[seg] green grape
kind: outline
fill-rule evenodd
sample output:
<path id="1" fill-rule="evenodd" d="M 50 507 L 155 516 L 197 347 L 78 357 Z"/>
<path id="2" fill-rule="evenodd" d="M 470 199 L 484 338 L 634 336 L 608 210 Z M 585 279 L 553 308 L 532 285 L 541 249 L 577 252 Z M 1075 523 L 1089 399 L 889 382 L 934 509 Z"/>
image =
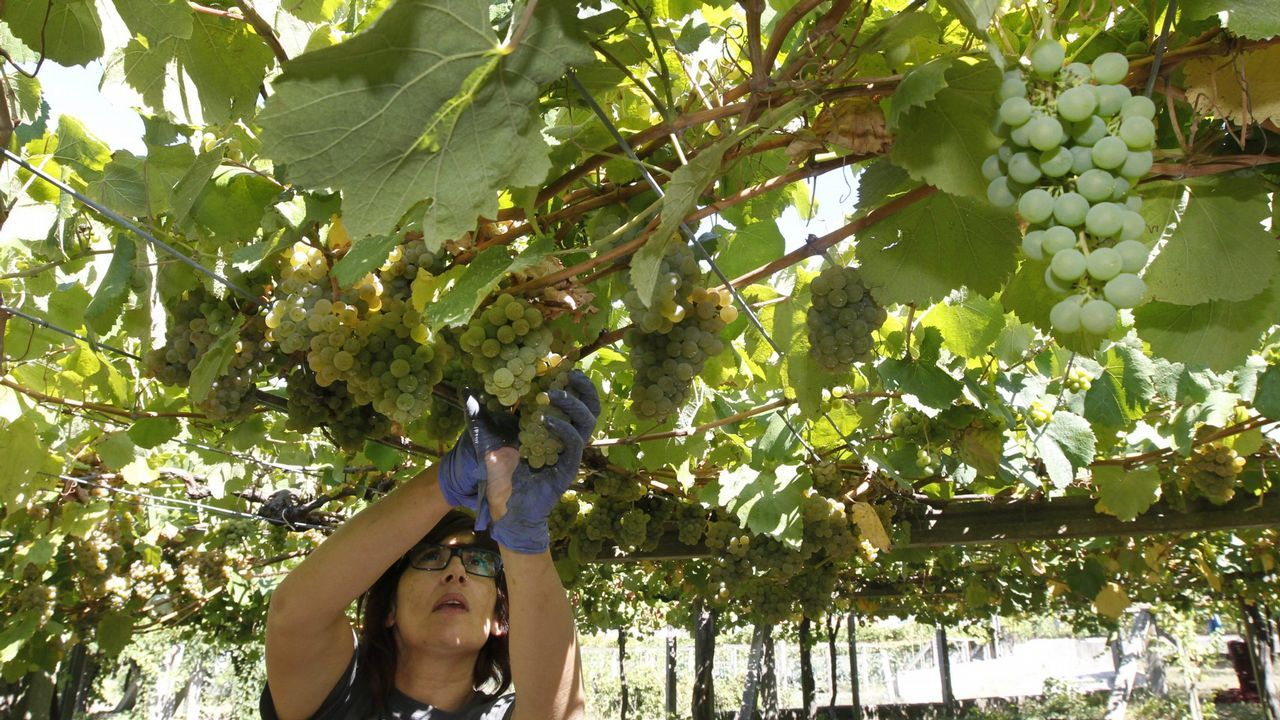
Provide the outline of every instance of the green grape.
<path id="1" fill-rule="evenodd" d="M 999 92 L 999 99 L 1004 100 L 1017 97 L 1020 98 L 1025 98 L 1027 93 L 1026 83 L 1019 77 L 1008 77 L 1003 80 Z"/>
<path id="2" fill-rule="evenodd" d="M 1073 248 L 1068 248 L 1053 255 L 1050 267 L 1054 275 L 1064 281 L 1074 282 L 1084 275 L 1087 265 L 1086 257 L 1078 250 Z"/>
<path id="3" fill-rule="evenodd" d="M 1112 248 L 1101 247 L 1093 250 L 1087 258 L 1087 272 L 1091 279 L 1104 282 L 1113 278 L 1122 271 L 1123 259 L 1119 252 Z"/>
<path id="4" fill-rule="evenodd" d="M 1072 159 L 1072 165 L 1071 172 L 1077 175 L 1084 173 L 1094 168 L 1091 153 L 1091 148 L 1083 145 L 1075 145 L 1070 148 Z"/>
<path id="5" fill-rule="evenodd" d="M 1105 300 L 1094 299 L 1087 302 L 1080 309 L 1080 322 L 1082 329 L 1091 334 L 1100 335 L 1108 332 L 1115 326 L 1118 317 L 1115 307 Z"/>
<path id="6" fill-rule="evenodd" d="M 1149 253 L 1147 246 L 1140 241 L 1128 239 L 1115 244 L 1115 249 L 1122 259 L 1122 271 L 1128 273 L 1138 273 L 1146 264 Z"/>
<path id="7" fill-rule="evenodd" d="M 1095 90 L 1098 98 L 1098 105 L 1094 113 L 1104 118 L 1109 118 L 1116 115 L 1131 96 L 1129 89 L 1122 85 L 1098 85 Z"/>
<path id="8" fill-rule="evenodd" d="M 1129 62 L 1124 55 L 1114 52 L 1108 52 L 1097 57 L 1093 62 L 1091 67 L 1093 76 L 1099 84 L 1108 85 L 1119 83 L 1125 78 L 1129 69 Z"/>
<path id="9" fill-rule="evenodd" d="M 1050 267 L 1045 267 L 1043 275 L 1044 282 L 1047 288 L 1052 292 L 1059 295 L 1065 295 L 1073 291 L 1071 285 L 1063 285 L 1061 281 L 1055 277 Z"/>
<path id="10" fill-rule="evenodd" d="M 1124 119 L 1118 131 L 1119 137 L 1123 139 L 1131 151 L 1136 151 L 1149 149 L 1154 141 L 1155 131 L 1152 121 L 1144 117 L 1135 116 Z"/>
<path id="11" fill-rule="evenodd" d="M 1022 125 L 1012 129 L 1009 134 L 1009 140 L 1017 146 L 1026 148 L 1031 146 L 1029 134 L 1029 129 L 1027 124 Z"/>
<path id="12" fill-rule="evenodd" d="M 1043 231 L 1043 238 L 1041 242 L 1043 252 L 1051 256 L 1075 246 L 1077 242 L 1076 233 L 1068 227 L 1061 225 L 1054 225 Z"/>
<path id="13" fill-rule="evenodd" d="M 1048 192 L 1038 187 L 1023 194 L 1017 202 L 1018 211 L 1027 222 L 1034 223 L 1040 223 L 1046 221 L 1052 214 L 1054 207 L 1054 200 Z"/>
<path id="14" fill-rule="evenodd" d="M 1043 153 L 1039 160 L 1040 171 L 1046 176 L 1054 178 L 1062 177 L 1071 171 L 1074 161 L 1074 157 L 1071 151 L 1065 147 L 1057 147 Z"/>
<path id="15" fill-rule="evenodd" d="M 1036 42 L 1030 49 L 1028 53 L 1032 68 L 1035 73 L 1043 77 L 1052 76 L 1062 69 L 1065 58 L 1065 52 L 1063 48 L 1056 40 L 1045 38 Z"/>
<path id="16" fill-rule="evenodd" d="M 1117 206 L 1121 208 L 1122 226 L 1119 236 L 1121 240 L 1137 240 L 1145 234 L 1146 228 L 1145 222 L 1140 214 L 1131 210 L 1124 206 Z"/>
<path id="17" fill-rule="evenodd" d="M 1121 138 L 1113 136 L 1103 138 L 1093 145 L 1091 155 L 1094 165 L 1105 170 L 1120 168 L 1125 162 L 1129 153 L 1128 147 Z M 1107 194 L 1110 195 L 1111 186 L 1108 182 Z"/>
<path id="18" fill-rule="evenodd" d="M 998 114 L 999 120 L 1012 129 L 1020 127 L 1027 123 L 1031 117 L 1032 106 L 1025 97 L 1015 96 L 1004 101 L 999 108 Z"/>
<path id="19" fill-rule="evenodd" d="M 994 207 L 1001 208 L 1006 208 L 1011 207 L 1016 203 L 1016 199 L 1009 189 L 1006 177 L 1000 176 L 991 181 L 987 189 L 987 196 L 988 200 Z"/>
<path id="20" fill-rule="evenodd" d="M 1136 195 L 1132 195 L 1125 198 L 1125 204 L 1127 208 L 1135 212 L 1139 212 L 1143 206 L 1143 201 L 1141 197 Z"/>
<path id="21" fill-rule="evenodd" d="M 1074 124 L 1072 128 L 1072 138 L 1078 146 L 1091 146 L 1109 134 L 1105 121 L 1096 115 L 1091 115 L 1085 119 Z"/>
<path id="22" fill-rule="evenodd" d="M 1135 151 L 1127 153 L 1125 161 L 1119 171 L 1124 177 L 1136 180 L 1146 175 L 1151 169 L 1153 165 L 1153 153 L 1149 150 Z"/>
<path id="23" fill-rule="evenodd" d="M 1066 122 L 1076 122 L 1083 121 L 1091 117 L 1097 103 L 1096 95 L 1090 87 L 1083 85 L 1067 89 L 1057 97 L 1057 107 L 1059 116 Z"/>
<path id="24" fill-rule="evenodd" d="M 1080 194 L 1075 192 L 1066 192 L 1056 198 L 1054 204 L 1053 217 L 1058 223 L 1070 227 L 1077 227 L 1083 223 L 1090 206 L 1088 200 Z"/>
<path id="25" fill-rule="evenodd" d="M 1104 295 L 1109 302 L 1118 308 L 1134 308 L 1142 302 L 1146 293 L 1145 283 L 1136 275 L 1126 272 L 1118 275 L 1107 282 L 1104 288 Z"/>
<path id="26" fill-rule="evenodd" d="M 1131 97 L 1124 102 L 1119 113 L 1122 118 L 1140 117 L 1149 120 L 1154 120 L 1156 109 L 1155 105 L 1150 98 L 1141 95 Z"/>
<path id="27" fill-rule="evenodd" d="M 1028 132 L 1028 138 L 1032 146 L 1042 151 L 1048 151 L 1059 146 L 1064 140 L 1064 134 L 1062 124 L 1054 117 L 1042 116 L 1034 119 L 1027 124 Z"/>
<path id="28" fill-rule="evenodd" d="M 1105 170 L 1095 168 L 1086 171 L 1077 178 L 1076 185 L 1077 192 L 1085 199 L 1091 202 L 1100 202 L 1110 198 L 1114 188 L 1114 177 Z"/>
<path id="29" fill-rule="evenodd" d="M 1008 176 L 1017 182 L 1029 185 L 1035 183 L 1042 175 L 1039 167 L 1027 152 L 1019 152 L 1012 157 L 1008 165 Z"/>
<path id="30" fill-rule="evenodd" d="M 1041 240 L 1044 233 L 1038 230 L 1029 232 L 1024 236 L 1022 243 L 1022 249 L 1027 256 L 1035 260 L 1044 260 L 1044 253 Z"/>
<path id="31" fill-rule="evenodd" d="M 1064 333 L 1072 333 L 1078 331 L 1081 326 L 1081 307 L 1078 296 L 1072 296 L 1057 303 L 1050 311 L 1050 323 L 1055 330 Z"/>
<path id="32" fill-rule="evenodd" d="M 1064 69 L 1068 77 L 1072 78 L 1077 83 L 1088 83 L 1092 78 L 1092 71 L 1088 65 L 1078 61 L 1074 61 L 1066 65 Z"/>
<path id="33" fill-rule="evenodd" d="M 1094 205 L 1086 215 L 1085 226 L 1089 233 L 1100 238 L 1110 237 L 1118 233 L 1122 226 L 1122 219 L 1119 207 L 1112 203 L 1105 202 Z"/>
<path id="34" fill-rule="evenodd" d="M 1003 174 L 1003 168 L 1000 159 L 997 154 L 991 154 L 984 162 L 982 166 L 982 171 L 984 178 L 990 181 L 995 179 Z"/>

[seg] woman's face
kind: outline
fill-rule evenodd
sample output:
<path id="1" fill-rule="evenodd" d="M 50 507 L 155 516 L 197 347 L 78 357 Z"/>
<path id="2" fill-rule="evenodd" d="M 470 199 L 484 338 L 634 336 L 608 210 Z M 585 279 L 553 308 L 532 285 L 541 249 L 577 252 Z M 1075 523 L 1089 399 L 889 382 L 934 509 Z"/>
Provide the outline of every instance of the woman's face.
<path id="1" fill-rule="evenodd" d="M 389 626 L 394 626 L 400 643 L 419 649 L 449 650 L 470 653 L 478 652 L 491 636 L 504 634 L 506 629 L 499 626 L 496 613 L 497 588 L 495 579 L 470 574 L 465 571 L 460 557 L 454 555 L 442 570 L 420 570 L 409 566 L 402 574 L 396 591 L 394 608 L 387 622 Z M 471 544 L 474 539 L 473 533 L 466 531 L 447 536 L 440 544 L 453 546 Z"/>

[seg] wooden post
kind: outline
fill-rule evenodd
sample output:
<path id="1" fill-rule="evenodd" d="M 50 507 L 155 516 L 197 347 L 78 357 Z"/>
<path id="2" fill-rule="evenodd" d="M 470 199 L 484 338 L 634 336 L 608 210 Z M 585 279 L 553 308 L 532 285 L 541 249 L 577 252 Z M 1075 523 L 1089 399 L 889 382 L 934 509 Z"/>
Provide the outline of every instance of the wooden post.
<path id="1" fill-rule="evenodd" d="M 1123 720 L 1127 712 L 1127 702 L 1137 684 L 1137 677 L 1147 650 L 1147 638 L 1152 622 L 1150 610 L 1142 609 L 1135 616 L 1128 636 L 1122 641 L 1117 642 L 1121 647 L 1114 686 L 1108 702 L 1105 720 Z"/>
<path id="2" fill-rule="evenodd" d="M 945 628 L 940 624 L 935 627 L 935 653 L 937 660 L 940 679 L 942 703 L 945 707 L 945 711 L 949 717 L 954 713 L 955 699 L 952 687 L 947 639 Z"/>
<path id="3" fill-rule="evenodd" d="M 700 612 L 695 637 L 695 678 L 692 701 L 692 720 L 715 720 L 714 707 L 714 686 L 713 677 L 716 631 L 716 612 L 704 609 Z"/>
<path id="4" fill-rule="evenodd" d="M 991 621 L 991 639 L 986 659 L 996 659 L 999 654 L 999 639 L 1001 631 L 1000 617 L 993 613 Z"/>
<path id="5" fill-rule="evenodd" d="M 831 699 L 829 705 L 830 718 L 835 718 L 838 692 L 838 685 L 837 681 L 838 675 L 836 637 L 843 618 L 829 613 L 826 619 L 827 636 L 829 657 Z"/>
<path id="6" fill-rule="evenodd" d="M 847 622 L 851 687 L 852 720 L 862 720 L 862 710 L 860 698 L 860 682 L 858 668 L 856 633 L 856 615 L 850 611 Z"/>
<path id="7" fill-rule="evenodd" d="M 678 716 L 677 680 L 676 670 L 677 656 L 677 638 L 673 635 L 669 635 L 666 640 L 666 709 L 669 717 L 674 718 Z"/>
<path id="8" fill-rule="evenodd" d="M 763 669 L 761 688 L 763 694 L 762 711 L 763 720 L 779 720 L 779 704 L 778 700 L 775 644 L 770 627 L 765 639 Z"/>
<path id="9" fill-rule="evenodd" d="M 754 626 L 747 671 L 747 677 L 743 692 L 738 719 L 743 720 L 754 720 L 755 711 L 757 703 L 757 692 L 760 683 L 764 644 L 766 635 L 769 631 L 769 625 L 757 624 Z"/>
<path id="10" fill-rule="evenodd" d="M 66 682 L 58 696 L 57 713 L 57 720 L 72 720 L 83 695 L 88 659 L 87 649 L 82 641 L 74 645 L 66 662 Z"/>
<path id="11" fill-rule="evenodd" d="M 1266 711 L 1268 720 L 1280 720 L 1280 700 L 1274 680 L 1274 671 L 1272 661 L 1270 628 L 1256 605 L 1247 603 L 1242 600 L 1240 604 L 1246 632 L 1246 641 L 1254 668 L 1254 675 L 1260 701 Z"/>
<path id="12" fill-rule="evenodd" d="M 619 627 L 618 632 L 618 667 L 621 693 L 620 712 L 621 720 L 627 720 L 629 708 L 629 702 L 628 687 L 625 669 L 626 637 L 625 629 Z"/>
<path id="13" fill-rule="evenodd" d="M 799 627 L 799 645 L 801 673 L 802 704 L 804 717 L 810 720 L 816 717 L 816 685 L 813 674 L 811 647 L 812 643 L 811 618 L 804 616 Z"/>

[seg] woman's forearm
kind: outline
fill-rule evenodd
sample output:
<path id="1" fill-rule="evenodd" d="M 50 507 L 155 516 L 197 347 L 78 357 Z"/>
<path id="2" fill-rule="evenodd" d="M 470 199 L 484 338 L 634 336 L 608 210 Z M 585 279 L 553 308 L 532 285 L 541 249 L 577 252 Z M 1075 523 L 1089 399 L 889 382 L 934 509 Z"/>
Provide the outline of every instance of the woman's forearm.
<path id="1" fill-rule="evenodd" d="M 431 529 L 450 509 L 439 487 L 437 469 L 433 465 L 347 521 L 286 576 L 274 592 L 270 604 L 270 617 L 277 623 L 307 625 L 330 622 L 344 614 L 349 606 L 377 580 L 379 576 Z"/>
<path id="2" fill-rule="evenodd" d="M 517 694 L 515 717 L 519 720 L 526 718 L 561 720 L 583 717 L 585 703 L 580 656 L 572 608 L 549 552 L 533 555 L 502 549 L 509 596 L 510 652 L 514 683 Z"/>

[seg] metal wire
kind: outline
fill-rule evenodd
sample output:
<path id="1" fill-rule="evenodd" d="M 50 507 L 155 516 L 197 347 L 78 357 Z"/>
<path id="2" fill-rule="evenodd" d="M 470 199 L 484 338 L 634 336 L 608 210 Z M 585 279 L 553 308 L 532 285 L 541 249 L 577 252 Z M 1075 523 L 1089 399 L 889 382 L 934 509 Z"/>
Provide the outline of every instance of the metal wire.
<path id="1" fill-rule="evenodd" d="M 686 224 L 681 221 L 679 228 L 685 237 L 698 251 L 720 281 L 730 292 L 750 322 L 780 359 L 785 358 L 787 354 L 774 340 L 765 328 L 754 310 L 741 295 Z M 630 160 L 634 163 L 646 182 L 659 198 L 666 197 L 660 186 L 629 144 L 595 101 L 573 72 L 569 70 L 568 78 L 585 102 L 601 121 Z M 777 414 L 810 454 L 813 449 L 784 413 Z M 837 426 L 828 413 L 822 411 L 823 416 L 846 445 L 851 445 L 849 439 Z"/>
<path id="2" fill-rule="evenodd" d="M 91 478 L 102 478 L 101 474 L 79 477 L 60 474 L 42 473 L 67 481 L 90 487 L 101 488 L 111 492 L 147 500 L 154 506 L 172 510 L 182 510 L 190 508 L 233 517 L 277 524 L 293 528 L 320 529 L 330 529 L 326 526 L 299 522 L 291 522 L 282 518 L 278 519 L 261 516 L 176 498 L 166 498 L 95 482 Z"/>
<path id="3" fill-rule="evenodd" d="M 263 299 L 202 265 L 173 247 L 162 241 L 123 216 L 83 195 L 56 178 L 33 166 L 6 148 L 0 148 L 0 153 L 38 177 L 43 179 L 118 225 L 131 231 L 190 267 L 255 303 L 264 303 Z"/>
<path id="4" fill-rule="evenodd" d="M 52 324 L 44 320 L 5 306 L 0 306 L 0 316 L 5 314 L 20 318 L 54 332 L 68 336 L 84 342 L 97 349 L 106 350 L 127 357 L 141 363 L 142 358 L 127 351 L 99 342 Z"/>
<path id="5" fill-rule="evenodd" d="M 1157 45 L 1149 75 L 1144 91 L 1144 95 L 1149 98 L 1152 96 L 1156 79 L 1158 75 L 1166 48 L 1176 9 L 1176 0 L 1170 0 L 1167 10 L 1162 32 Z"/>

